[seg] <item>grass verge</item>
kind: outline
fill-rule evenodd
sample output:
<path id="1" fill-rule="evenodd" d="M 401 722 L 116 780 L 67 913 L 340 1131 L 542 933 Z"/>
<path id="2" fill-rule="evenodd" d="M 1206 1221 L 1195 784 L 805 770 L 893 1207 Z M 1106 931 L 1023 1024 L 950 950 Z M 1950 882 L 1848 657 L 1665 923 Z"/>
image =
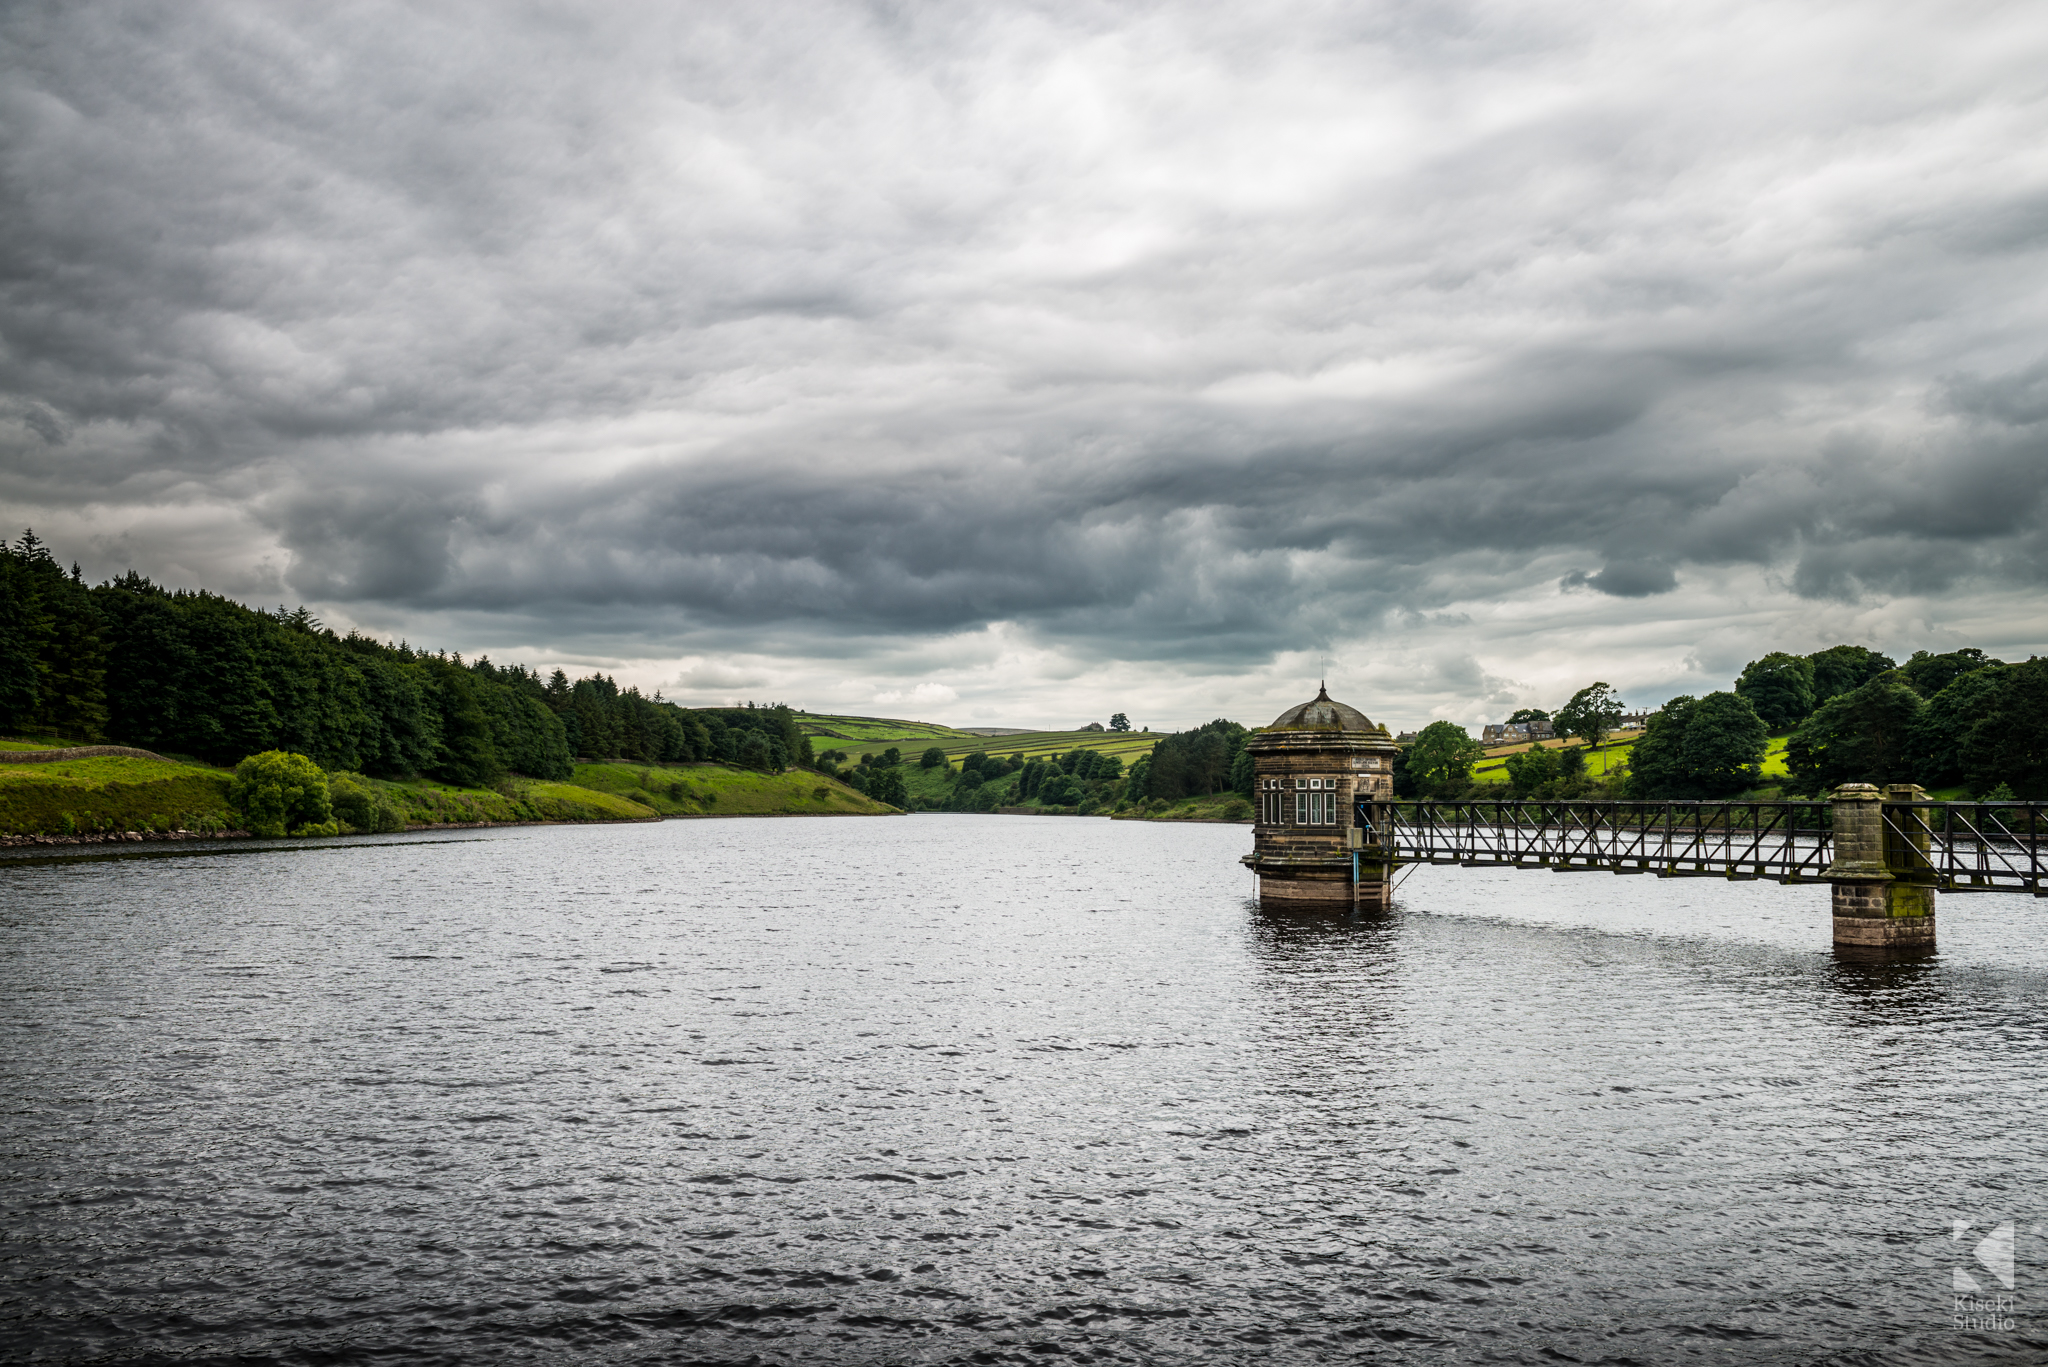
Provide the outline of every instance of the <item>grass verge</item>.
<path id="1" fill-rule="evenodd" d="M 29 751 L 59 749 L 104 742 L 68 740 L 59 738 L 0 738 L 0 750 L 9 751 Z"/>

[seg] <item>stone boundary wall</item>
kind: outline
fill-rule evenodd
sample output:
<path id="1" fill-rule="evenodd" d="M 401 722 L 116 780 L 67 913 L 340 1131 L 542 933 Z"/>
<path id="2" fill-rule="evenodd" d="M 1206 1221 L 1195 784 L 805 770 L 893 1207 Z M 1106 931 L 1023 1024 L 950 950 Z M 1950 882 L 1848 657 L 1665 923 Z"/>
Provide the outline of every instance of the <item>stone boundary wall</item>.
<path id="1" fill-rule="evenodd" d="M 112 832 L 65 835 L 30 834 L 0 837 L 0 847 L 11 848 L 34 846 L 72 846 L 106 844 L 202 840 L 253 839 L 250 832 L 239 830 L 199 832 L 181 830 L 172 832 Z"/>
<path id="2" fill-rule="evenodd" d="M 84 746 L 49 750 L 17 751 L 0 751 L 0 763 L 44 763 L 100 757 L 129 757 L 169 762 L 164 756 L 137 748 L 117 746 Z"/>

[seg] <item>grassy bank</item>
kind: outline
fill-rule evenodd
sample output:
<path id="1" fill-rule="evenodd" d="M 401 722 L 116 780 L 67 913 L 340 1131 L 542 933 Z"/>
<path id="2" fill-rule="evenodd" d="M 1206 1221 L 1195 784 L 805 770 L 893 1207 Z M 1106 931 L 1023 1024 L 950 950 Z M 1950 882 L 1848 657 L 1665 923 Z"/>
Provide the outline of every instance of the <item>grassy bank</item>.
<path id="1" fill-rule="evenodd" d="M 668 765 L 592 762 L 577 764 L 571 782 L 579 787 L 633 801 L 665 816 L 738 816 L 808 814 L 888 814 L 896 809 L 866 797 L 842 783 L 808 771 L 792 770 L 778 775 L 705 763 Z"/>
<path id="2" fill-rule="evenodd" d="M 0 835 L 66 835 L 121 831 L 154 832 L 235 830 L 242 822 L 228 802 L 231 771 L 175 761 L 108 757 L 29 765 L 0 765 Z M 497 822 L 646 820 L 657 813 L 616 795 L 562 783 L 514 779 L 503 789 L 468 789 L 422 780 L 410 782 L 366 781 L 389 800 L 407 826 Z"/>
<path id="3" fill-rule="evenodd" d="M 458 824 L 648 820 L 663 816 L 743 816 L 796 814 L 886 814 L 895 810 L 834 781 L 803 770 L 774 775 L 710 764 L 657 766 L 617 763 L 578 764 L 571 782 L 512 778 L 498 788 L 467 788 L 426 780 L 355 779 L 383 799 L 407 828 Z M 0 766 L 0 836 L 233 831 L 242 824 L 228 800 L 232 771 L 175 760 L 117 756 Z M 48 749 L 46 743 L 0 742 L 10 750 Z"/>
<path id="4" fill-rule="evenodd" d="M 230 776 L 226 771 L 181 762 L 123 757 L 103 757 L 49 763 L 0 765 L 0 835 L 63 835 L 115 831 L 225 830 L 235 828 L 238 819 L 226 800 Z M 15 744 L 10 749 L 46 748 Z"/>
<path id="5" fill-rule="evenodd" d="M 89 743 L 55 738 L 0 738 L 0 751 L 29 751 L 59 749 Z"/>
<path id="6" fill-rule="evenodd" d="M 371 785 L 391 799 L 409 826 L 486 823 L 548 822 L 591 822 L 652 819 L 658 814 L 649 807 L 618 796 L 563 782 L 516 779 L 509 781 L 504 790 L 464 788 L 422 780 L 402 782 L 372 780 Z"/>

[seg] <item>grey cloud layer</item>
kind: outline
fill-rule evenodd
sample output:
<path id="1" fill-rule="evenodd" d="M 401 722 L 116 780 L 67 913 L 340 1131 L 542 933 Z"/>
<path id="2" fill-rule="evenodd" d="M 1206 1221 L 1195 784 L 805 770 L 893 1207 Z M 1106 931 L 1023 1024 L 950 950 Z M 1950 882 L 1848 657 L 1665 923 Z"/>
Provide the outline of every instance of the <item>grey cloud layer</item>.
<path id="1" fill-rule="evenodd" d="M 378 613 L 507 613 L 556 642 L 627 628 L 666 642 L 772 624 L 787 650 L 830 658 L 835 634 L 911 636 L 1016 620 L 1098 656 L 1222 663 L 1400 628 L 1401 615 L 1553 583 L 1647 620 L 1692 571 L 1765 565 L 1798 604 L 2040 583 L 2048 422 L 2043 256 L 2048 236 L 2048 22 L 2027 6 L 1671 11 L 1473 4 L 1255 7 L 540 6 L 520 10 L 196 4 L 14 7 L 0 23 L 0 176 L 13 211 L 0 220 L 0 502 L 19 519 L 89 506 L 150 569 L 149 508 L 210 500 L 238 511 L 304 598 Z"/>

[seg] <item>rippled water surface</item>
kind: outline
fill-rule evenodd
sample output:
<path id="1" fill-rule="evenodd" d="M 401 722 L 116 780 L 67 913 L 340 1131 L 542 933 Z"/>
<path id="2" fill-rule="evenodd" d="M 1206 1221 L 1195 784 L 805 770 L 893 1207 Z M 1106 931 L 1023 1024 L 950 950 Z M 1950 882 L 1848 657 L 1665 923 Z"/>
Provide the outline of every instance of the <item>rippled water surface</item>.
<path id="1" fill-rule="evenodd" d="M 935 1363 L 954 1362 L 2028 1362 L 2048 1360 L 2043 1178 L 2048 1172 L 2048 907 L 2020 896 L 1945 899 L 1938 959 L 1895 967 L 1838 963 L 1828 948 L 1825 889 L 1486 870 L 1418 869 L 1391 913 L 1354 922 L 1263 919 L 1249 900 L 1245 828 L 958 816 L 516 829 L 229 853 L 0 864 L 0 1357 L 12 1361 Z M 1956 1269 L 2013 1301 L 2011 1328 L 1953 1325 Z M 2013 1294 L 1970 1256 L 1977 1239 L 2009 1219 L 2019 1242 Z"/>

